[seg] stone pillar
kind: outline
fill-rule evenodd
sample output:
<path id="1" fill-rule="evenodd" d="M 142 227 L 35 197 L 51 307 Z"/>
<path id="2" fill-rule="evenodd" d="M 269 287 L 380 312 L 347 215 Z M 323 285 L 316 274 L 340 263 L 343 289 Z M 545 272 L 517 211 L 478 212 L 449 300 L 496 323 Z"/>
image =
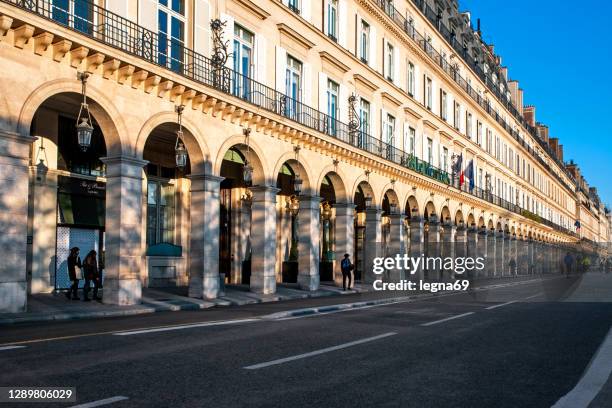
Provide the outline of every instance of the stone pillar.
<path id="1" fill-rule="evenodd" d="M 276 195 L 279 190 L 278 188 L 269 186 L 255 186 L 250 189 L 253 193 L 251 213 L 252 214 L 251 229 L 251 244 L 252 248 L 251 267 L 250 290 L 257 293 L 264 294 L 272 294 L 276 292 L 275 264 L 276 242 Z"/>
<path id="2" fill-rule="evenodd" d="M 439 258 L 441 254 L 440 229 L 441 231 L 440 223 L 435 219 L 429 219 L 429 227 L 427 244 L 427 258 Z M 442 269 L 437 263 L 431 262 L 427 269 L 427 279 L 431 281 L 434 280 L 440 280 Z"/>
<path id="3" fill-rule="evenodd" d="M 54 277 L 56 264 L 55 260 L 56 252 L 57 214 L 58 176 L 57 171 L 46 169 L 42 176 L 37 173 L 37 166 L 30 166 L 30 173 L 32 182 L 30 185 L 32 189 L 30 204 L 30 220 L 28 224 L 31 229 L 32 243 L 30 254 L 30 263 L 29 268 L 31 275 L 29 289 L 29 293 L 33 294 L 42 293 L 51 293 L 55 287 Z"/>
<path id="4" fill-rule="evenodd" d="M 0 131 L 0 189 L 2 193 L 0 197 L 0 256 L 1 260 L 0 265 L 0 313 L 25 312 L 27 303 L 27 251 L 28 197 L 29 188 L 28 171 L 28 166 L 31 144 L 36 138 Z"/>
<path id="5" fill-rule="evenodd" d="M 140 303 L 142 295 L 142 285 L 139 277 L 143 267 L 142 223 L 146 221 L 142 213 L 143 187 L 143 168 L 148 161 L 127 157 L 108 157 L 101 159 L 106 165 L 107 180 L 106 189 L 105 248 L 105 278 L 103 294 L 103 302 L 108 304 L 121 305 L 131 305 Z"/>
<path id="6" fill-rule="evenodd" d="M 211 175 L 191 175 L 190 222 L 189 286 L 189 297 L 209 299 L 215 299 L 219 294 L 220 287 L 219 274 L 220 206 L 220 184 L 223 178 Z"/>
<path id="7" fill-rule="evenodd" d="M 510 235 L 507 231 L 503 233 L 504 243 L 504 252 L 502 269 L 503 271 L 503 276 L 512 276 L 510 265 L 511 253 L 510 239 Z"/>
<path id="8" fill-rule="evenodd" d="M 503 277 L 506 269 L 504 266 L 505 257 L 504 256 L 504 250 L 505 252 L 504 243 L 505 240 L 503 231 L 497 231 L 495 236 L 496 244 L 496 277 Z"/>
<path id="9" fill-rule="evenodd" d="M 458 234 L 457 228 L 448 221 L 444 224 L 442 234 L 442 250 L 441 255 L 444 259 L 448 257 L 454 259 L 456 255 L 456 248 L 455 241 L 457 232 Z M 443 270 L 443 279 L 448 280 L 453 279 L 453 271 L 451 270 L 447 271 Z"/>
<path id="10" fill-rule="evenodd" d="M 533 240 L 529 238 L 527 245 L 528 245 L 527 252 L 527 256 L 528 274 L 534 274 L 534 250 L 535 244 Z"/>
<path id="11" fill-rule="evenodd" d="M 298 283 L 300 288 L 311 291 L 315 291 L 319 288 L 320 276 L 319 272 L 320 252 L 320 205 L 321 197 L 315 196 L 301 196 L 299 199 L 300 208 L 298 218 Z"/>
<path id="12" fill-rule="evenodd" d="M 478 231 L 478 235 L 476 249 L 476 256 L 481 258 L 484 265 L 484 269 L 480 270 L 476 270 L 476 276 L 481 277 L 486 276 L 487 269 L 486 268 L 487 253 L 488 245 L 488 240 L 487 233 L 486 229 L 483 228 Z"/>
<path id="13" fill-rule="evenodd" d="M 351 257 L 351 262 L 355 264 L 354 249 L 354 213 L 355 205 L 351 203 L 337 203 L 334 205 L 335 211 L 335 251 L 334 280 L 337 286 L 342 286 L 342 281 L 341 262 L 344 258 L 344 254 L 348 253 Z M 354 282 L 354 271 L 352 277 L 352 282 Z"/>
<path id="14" fill-rule="evenodd" d="M 399 213 L 389 213 L 390 226 L 388 242 L 389 257 L 395 257 L 397 255 L 401 255 L 402 249 L 403 225 L 403 215 Z M 389 277 L 389 281 L 394 282 L 398 282 L 403 279 L 405 279 L 405 272 L 403 269 L 399 270 L 393 269 L 395 270 L 390 271 Z"/>
<path id="15" fill-rule="evenodd" d="M 486 271 L 486 277 L 495 277 L 497 274 L 496 268 L 497 264 L 496 257 L 497 256 L 495 231 L 492 229 L 487 232 L 487 248 Z"/>
<path id="16" fill-rule="evenodd" d="M 364 262 L 363 281 L 367 283 L 371 283 L 378 278 L 373 272 L 374 259 L 381 256 L 382 234 L 382 227 L 381 223 L 382 209 L 376 208 L 366 208 L 365 235 L 364 245 L 365 251 Z"/>
<path id="17" fill-rule="evenodd" d="M 520 275 L 525 275 L 529 273 L 528 250 L 528 242 L 525 238 L 521 238 L 518 243 L 517 248 L 517 260 L 518 268 L 517 273 Z"/>
<path id="18" fill-rule="evenodd" d="M 467 229 L 467 248 L 466 257 L 469 257 L 475 260 L 477 256 L 478 232 L 474 224 Z M 474 269 L 465 273 L 464 276 L 474 279 L 478 276 L 478 271 Z"/>
<path id="19" fill-rule="evenodd" d="M 454 254 L 456 258 L 462 257 L 463 258 L 467 256 L 467 230 L 465 225 L 459 225 L 456 230 L 455 239 L 455 254 Z M 454 275 L 452 276 L 461 279 L 465 279 L 470 277 L 468 273 L 464 272 L 463 274 Z"/>
<path id="20" fill-rule="evenodd" d="M 424 253 L 424 227 L 423 220 L 417 215 L 413 214 L 410 220 L 410 242 L 408 250 L 408 255 L 412 258 L 416 258 L 421 257 Z M 415 280 L 423 279 L 423 269 L 415 271 L 411 271 L 410 279 Z"/>
<path id="21" fill-rule="evenodd" d="M 510 258 L 513 262 L 512 261 L 512 266 L 509 267 L 509 272 L 510 276 L 515 276 L 519 273 L 517 273 L 518 267 L 518 243 L 517 239 L 516 234 L 512 235 L 512 236 L 510 240 Z"/>

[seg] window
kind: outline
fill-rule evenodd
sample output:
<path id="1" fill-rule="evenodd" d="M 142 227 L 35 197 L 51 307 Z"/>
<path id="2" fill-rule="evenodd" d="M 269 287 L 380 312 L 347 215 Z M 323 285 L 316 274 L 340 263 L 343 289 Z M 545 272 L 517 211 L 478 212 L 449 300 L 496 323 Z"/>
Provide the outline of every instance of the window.
<path id="1" fill-rule="evenodd" d="M 336 121 L 338 117 L 338 105 L 339 85 L 335 82 L 328 79 L 327 96 L 327 104 L 328 124 L 328 128 L 331 135 L 335 135 L 337 126 Z"/>
<path id="2" fill-rule="evenodd" d="M 445 147 L 443 148 L 442 157 L 441 169 L 444 171 L 448 171 L 448 149 Z"/>
<path id="3" fill-rule="evenodd" d="M 159 64 L 167 67 L 176 72 L 181 72 L 183 67 L 185 26 L 185 15 L 184 0 L 159 0 L 158 13 L 158 60 Z"/>
<path id="4" fill-rule="evenodd" d="M 370 134 L 370 103 L 361 97 L 360 102 L 360 110 L 359 114 L 360 114 L 361 128 L 359 144 L 360 148 L 363 143 L 364 136 Z"/>
<path id="5" fill-rule="evenodd" d="M 482 169 L 478 169 L 478 187 L 482 189 L 483 187 L 483 171 Z"/>
<path id="6" fill-rule="evenodd" d="M 249 31 L 237 24 L 234 24 L 234 38 L 233 42 L 234 52 L 234 56 L 233 60 L 234 68 L 233 94 L 242 98 L 248 98 L 250 95 L 250 87 L 249 78 L 252 77 L 253 55 L 254 35 Z"/>
<path id="7" fill-rule="evenodd" d="M 297 14 L 300 14 L 300 4 L 299 0 L 288 0 L 288 7 Z"/>
<path id="8" fill-rule="evenodd" d="M 365 63 L 369 63 L 369 51 L 370 31 L 370 27 L 368 23 L 361 19 L 361 29 L 359 39 L 360 37 L 360 59 Z"/>
<path id="9" fill-rule="evenodd" d="M 338 17 L 337 13 L 338 5 L 338 0 L 328 0 L 327 5 L 327 35 L 333 40 L 337 42 L 338 36 Z"/>
<path id="10" fill-rule="evenodd" d="M 457 102 L 455 102 L 454 105 L 454 124 L 455 129 L 459 130 L 460 126 L 460 109 L 461 111 L 460 104 Z"/>
<path id="11" fill-rule="evenodd" d="M 93 34 L 93 4 L 88 0 L 52 0 L 51 7 L 53 20 L 65 25 L 70 26 L 79 31 L 89 34 Z"/>
<path id="12" fill-rule="evenodd" d="M 482 122 L 478 121 L 477 122 L 477 143 L 481 148 L 482 146 L 482 142 L 483 126 Z"/>
<path id="13" fill-rule="evenodd" d="M 298 112 L 298 104 L 301 100 L 301 91 L 302 69 L 302 63 L 298 60 L 287 54 L 286 83 L 286 94 L 289 98 L 286 104 L 287 116 L 294 117 Z"/>
<path id="14" fill-rule="evenodd" d="M 472 137 L 472 114 L 468 112 L 466 115 L 466 136 L 471 139 Z"/>
<path id="15" fill-rule="evenodd" d="M 408 133 L 408 139 L 406 144 L 405 145 L 405 149 L 407 149 L 408 153 L 414 156 L 415 154 L 415 148 L 416 132 L 414 128 L 410 127 L 409 126 Z"/>
<path id="16" fill-rule="evenodd" d="M 386 53 L 386 76 L 388 80 L 393 81 L 394 81 L 394 48 L 391 44 L 387 42 Z"/>
<path id="17" fill-rule="evenodd" d="M 394 146 L 395 144 L 395 117 L 390 114 L 387 113 L 385 123 L 385 143 L 390 144 L 388 145 Z"/>
<path id="18" fill-rule="evenodd" d="M 174 185 L 170 184 L 166 181 L 149 180 L 147 184 L 147 234 L 146 241 L 148 245 L 153 245 L 161 243 L 174 243 L 174 229 L 175 201 L 174 197 L 175 191 Z"/>
<path id="19" fill-rule="evenodd" d="M 486 151 L 490 154 L 492 154 L 492 131 L 489 129 L 487 129 L 486 135 Z"/>
<path id="20" fill-rule="evenodd" d="M 432 95 L 433 89 L 432 81 L 429 77 L 425 77 L 425 93 L 424 97 L 425 103 L 426 108 L 430 110 L 432 109 L 432 105 L 433 93 Z"/>
<path id="21" fill-rule="evenodd" d="M 407 91 L 410 96 L 414 96 L 415 86 L 415 67 L 413 63 L 409 62 L 408 65 L 408 78 Z"/>
<path id="22" fill-rule="evenodd" d="M 444 90 L 440 90 L 440 115 L 443 120 L 447 121 L 448 111 L 447 113 L 448 108 L 447 103 L 447 94 Z"/>
<path id="23" fill-rule="evenodd" d="M 428 164 L 433 165 L 433 140 L 429 138 L 427 138 L 427 160 Z"/>

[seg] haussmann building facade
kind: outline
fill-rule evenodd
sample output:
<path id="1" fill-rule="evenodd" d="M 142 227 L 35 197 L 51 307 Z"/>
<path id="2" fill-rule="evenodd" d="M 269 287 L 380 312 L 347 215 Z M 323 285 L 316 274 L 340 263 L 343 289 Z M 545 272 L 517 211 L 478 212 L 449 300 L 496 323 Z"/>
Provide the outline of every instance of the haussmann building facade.
<path id="1" fill-rule="evenodd" d="M 184 286 L 192 297 L 215 298 L 222 284 L 250 285 L 250 290 L 271 295 L 281 283 L 315 291 L 322 282 L 340 282 L 339 259 L 351 253 L 357 281 L 370 282 L 373 258 L 401 253 L 487 257 L 484 277 L 556 271 L 559 258 L 567 249 L 606 253 L 600 243 L 609 240 L 609 214 L 574 164 L 565 166 L 562 146 L 535 117 L 535 106 L 523 107 L 523 92 L 465 11 L 453 0 L 216 0 L 0 0 L 0 224 L 0 312 L 25 311 L 29 295 L 68 288 L 66 260 L 70 247 L 97 250 L 104 273 L 103 302 L 124 305 L 140 302 L 142 287 Z M 423 271 L 428 278 L 447 279 L 440 270 Z"/>

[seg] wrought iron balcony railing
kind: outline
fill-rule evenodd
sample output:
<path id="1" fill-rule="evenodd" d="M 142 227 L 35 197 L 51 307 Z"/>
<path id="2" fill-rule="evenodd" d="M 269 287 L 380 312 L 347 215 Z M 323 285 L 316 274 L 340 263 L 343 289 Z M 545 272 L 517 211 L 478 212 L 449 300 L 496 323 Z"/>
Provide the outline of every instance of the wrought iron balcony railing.
<path id="1" fill-rule="evenodd" d="M 184 46 L 182 42 L 170 39 L 161 33 L 155 33 L 127 19 L 89 2 L 88 15 L 77 15 L 74 10 L 63 10 L 53 6 L 52 0 L 0 0 L 31 12 L 100 42 L 164 68 L 204 85 L 242 100 L 365 151 L 444 184 L 459 188 L 458 184 L 453 182 L 449 173 L 421 160 L 417 157 L 362 131 L 351 130 L 349 126 L 336 118 L 308 106 L 299 101 L 227 67 L 217 68 L 210 59 Z M 468 189 L 465 185 L 460 188 L 462 191 L 518 214 L 522 214 L 522 209 L 490 193 L 486 193 L 479 189 Z M 555 224 L 550 223 L 557 230 L 571 234 Z"/>

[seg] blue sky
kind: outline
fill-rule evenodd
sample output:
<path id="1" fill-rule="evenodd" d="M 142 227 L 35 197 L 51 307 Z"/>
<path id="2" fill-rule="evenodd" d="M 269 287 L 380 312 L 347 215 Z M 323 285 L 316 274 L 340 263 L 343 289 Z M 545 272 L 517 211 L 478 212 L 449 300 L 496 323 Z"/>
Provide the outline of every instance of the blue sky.
<path id="1" fill-rule="evenodd" d="M 470 11 L 475 28 L 477 18 L 481 18 L 481 27 L 485 41 L 490 44 L 494 44 L 496 53 L 502 57 L 502 64 L 509 67 L 509 77 L 517 80 L 524 91 L 524 103 L 536 105 L 536 119 L 549 126 L 551 136 L 560 138 L 560 143 L 564 145 L 564 160 L 574 159 L 579 165 L 589 185 L 597 187 L 602 201 L 610 207 L 612 199 L 612 25 L 609 19 L 612 14 L 612 2 L 597 0 L 583 0 L 579 2 L 544 0 L 514 0 L 510 1 L 484 0 L 459 0 L 459 10 Z"/>

